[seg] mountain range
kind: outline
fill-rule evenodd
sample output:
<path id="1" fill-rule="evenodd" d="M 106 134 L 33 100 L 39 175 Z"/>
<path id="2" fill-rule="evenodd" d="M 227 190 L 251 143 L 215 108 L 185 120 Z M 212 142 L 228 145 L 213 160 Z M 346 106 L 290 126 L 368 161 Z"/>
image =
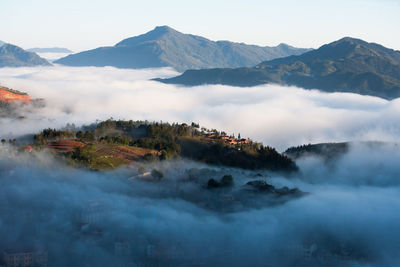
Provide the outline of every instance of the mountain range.
<path id="1" fill-rule="evenodd" d="M 72 53 L 72 51 L 66 48 L 55 47 L 52 47 L 48 48 L 31 48 L 26 50 L 30 52 L 41 53 Z"/>
<path id="2" fill-rule="evenodd" d="M 19 67 L 42 66 L 51 66 L 51 64 L 46 60 L 42 58 L 35 53 L 27 51 L 17 46 L 8 43 L 4 43 L 0 47 L 0 67 Z"/>
<path id="3" fill-rule="evenodd" d="M 167 79 L 155 79 L 161 82 L 194 86 L 204 84 L 221 84 L 237 86 L 252 86 L 271 83 L 283 85 L 291 85 L 309 89 L 317 89 L 329 92 L 349 92 L 380 97 L 390 99 L 400 97 L 400 52 L 387 48 L 375 43 L 369 43 L 359 39 L 346 37 L 336 41 L 322 46 L 318 49 L 307 52 L 301 55 L 295 55 L 263 62 L 251 68 L 222 68 L 198 70 L 188 70 L 179 76 Z"/>
<path id="4" fill-rule="evenodd" d="M 198 36 L 179 32 L 167 26 L 159 26 L 153 30 L 141 35 L 125 39 L 113 46 L 109 47 L 103 47 L 70 55 L 55 61 L 55 63 L 72 66 L 112 66 L 120 68 L 140 68 L 163 67 L 172 67 L 179 71 L 184 71 L 188 69 L 195 69 L 225 67 L 235 68 L 236 67 L 248 67 L 253 66 L 263 61 L 291 55 L 299 55 L 311 49 L 295 48 L 285 44 L 281 44 L 275 47 L 264 47 L 226 41 L 214 41 Z"/>

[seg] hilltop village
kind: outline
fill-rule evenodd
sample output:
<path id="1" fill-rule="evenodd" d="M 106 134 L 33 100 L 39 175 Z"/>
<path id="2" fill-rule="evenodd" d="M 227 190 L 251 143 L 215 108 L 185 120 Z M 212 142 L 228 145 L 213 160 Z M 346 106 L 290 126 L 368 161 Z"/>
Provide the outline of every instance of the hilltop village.
<path id="1" fill-rule="evenodd" d="M 189 125 L 185 124 L 141 121 L 124 121 L 111 119 L 106 121 L 96 123 L 78 128 L 73 125 L 68 125 L 63 129 L 45 129 L 40 133 L 33 136 L 34 142 L 30 145 L 36 150 L 50 150 L 70 162 L 86 166 L 91 169 L 99 170 L 113 168 L 141 161 L 163 160 L 177 158 L 184 158 L 209 164 L 247 169 L 262 169 L 283 172 L 292 172 L 297 171 L 296 163 L 286 156 L 279 153 L 273 148 L 254 141 L 250 139 L 245 139 L 240 137 L 228 136 L 225 132 L 221 132 L 214 129 L 210 130 L 193 123 Z"/>

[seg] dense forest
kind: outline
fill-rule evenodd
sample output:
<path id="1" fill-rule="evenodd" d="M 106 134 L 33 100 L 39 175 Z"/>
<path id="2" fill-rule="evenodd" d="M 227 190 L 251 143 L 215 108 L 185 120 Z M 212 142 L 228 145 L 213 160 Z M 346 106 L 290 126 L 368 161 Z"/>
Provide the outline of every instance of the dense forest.
<path id="1" fill-rule="evenodd" d="M 283 154 L 293 159 L 297 159 L 301 157 L 309 156 L 313 156 L 322 157 L 326 160 L 336 159 L 338 156 L 343 155 L 348 152 L 350 143 L 345 142 L 340 143 L 329 143 L 311 144 L 303 145 L 295 147 L 288 148 Z"/>

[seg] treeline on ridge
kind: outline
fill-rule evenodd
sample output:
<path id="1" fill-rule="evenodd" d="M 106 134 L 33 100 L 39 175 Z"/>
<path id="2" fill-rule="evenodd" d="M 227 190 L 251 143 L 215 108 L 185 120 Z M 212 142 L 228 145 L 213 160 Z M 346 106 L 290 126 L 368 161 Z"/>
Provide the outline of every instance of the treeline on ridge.
<path id="1" fill-rule="evenodd" d="M 98 144 L 104 143 L 143 148 L 156 150 L 160 152 L 159 160 L 163 160 L 176 157 L 182 157 L 210 164 L 222 165 L 247 169 L 266 169 L 276 171 L 296 171 L 298 166 L 288 157 L 279 153 L 273 148 L 252 140 L 240 138 L 240 133 L 237 139 L 232 135 L 228 136 L 225 132 L 214 129 L 207 129 L 195 123 L 189 125 L 185 124 L 141 121 L 126 121 L 109 119 L 109 120 L 98 122 L 78 128 L 69 124 L 61 130 L 53 129 L 45 129 L 41 133 L 34 135 L 35 145 L 40 146 L 56 140 L 67 139 L 80 141 L 91 145 L 91 149 Z"/>

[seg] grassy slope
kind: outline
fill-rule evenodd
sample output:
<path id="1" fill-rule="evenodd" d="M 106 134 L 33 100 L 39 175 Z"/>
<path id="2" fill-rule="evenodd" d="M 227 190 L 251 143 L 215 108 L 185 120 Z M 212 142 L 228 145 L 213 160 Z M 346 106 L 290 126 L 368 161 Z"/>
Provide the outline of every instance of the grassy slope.
<path id="1" fill-rule="evenodd" d="M 118 144 L 94 143 L 87 143 L 79 141 L 69 140 L 60 140 L 51 142 L 45 146 L 45 149 L 63 156 L 69 160 L 71 159 L 78 148 L 83 159 L 75 159 L 71 161 L 77 161 L 93 170 L 113 169 L 125 165 L 145 161 L 148 155 L 159 155 L 159 152 L 155 150 L 128 146 Z"/>

